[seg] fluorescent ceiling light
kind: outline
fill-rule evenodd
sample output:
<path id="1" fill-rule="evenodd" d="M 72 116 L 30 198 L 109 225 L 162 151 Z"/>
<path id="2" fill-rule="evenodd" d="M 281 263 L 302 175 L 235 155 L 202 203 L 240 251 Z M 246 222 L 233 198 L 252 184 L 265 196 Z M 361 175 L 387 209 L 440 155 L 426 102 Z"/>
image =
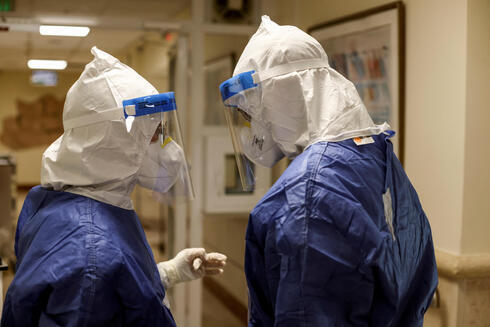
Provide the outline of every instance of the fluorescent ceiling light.
<path id="1" fill-rule="evenodd" d="M 68 63 L 64 60 L 39 60 L 31 59 L 30 61 L 29 59 L 27 64 L 30 69 L 43 69 L 58 70 L 62 70 L 66 68 L 67 64 Z"/>
<path id="2" fill-rule="evenodd" d="M 67 26 L 47 25 L 39 25 L 39 31 L 41 35 L 67 36 L 82 37 L 87 36 L 90 31 L 90 27 L 80 26 Z"/>

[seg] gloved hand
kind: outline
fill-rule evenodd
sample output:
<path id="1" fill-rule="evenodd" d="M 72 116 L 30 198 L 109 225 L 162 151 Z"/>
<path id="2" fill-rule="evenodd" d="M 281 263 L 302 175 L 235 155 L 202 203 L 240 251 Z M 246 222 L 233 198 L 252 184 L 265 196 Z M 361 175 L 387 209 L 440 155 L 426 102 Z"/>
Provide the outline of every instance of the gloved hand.
<path id="1" fill-rule="evenodd" d="M 188 248 L 181 251 L 171 260 L 158 263 L 157 265 L 162 283 L 166 289 L 172 288 L 175 284 L 200 278 L 207 275 L 214 275 L 223 273 L 223 268 L 226 264 L 227 257 L 220 253 L 206 253 L 205 248 Z"/>

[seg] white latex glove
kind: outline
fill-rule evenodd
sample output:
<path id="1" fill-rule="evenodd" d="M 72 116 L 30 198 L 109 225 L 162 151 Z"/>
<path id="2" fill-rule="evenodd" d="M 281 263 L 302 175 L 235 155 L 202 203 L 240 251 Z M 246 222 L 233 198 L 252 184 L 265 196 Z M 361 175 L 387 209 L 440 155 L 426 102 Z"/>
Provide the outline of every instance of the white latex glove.
<path id="1" fill-rule="evenodd" d="M 209 275 L 214 275 L 223 273 L 223 268 L 226 264 L 227 257 L 225 255 L 218 253 L 206 253 L 205 248 L 188 248 L 181 251 L 171 260 L 158 263 L 157 265 L 162 283 L 166 289 L 172 288 L 175 284 L 200 278 Z"/>

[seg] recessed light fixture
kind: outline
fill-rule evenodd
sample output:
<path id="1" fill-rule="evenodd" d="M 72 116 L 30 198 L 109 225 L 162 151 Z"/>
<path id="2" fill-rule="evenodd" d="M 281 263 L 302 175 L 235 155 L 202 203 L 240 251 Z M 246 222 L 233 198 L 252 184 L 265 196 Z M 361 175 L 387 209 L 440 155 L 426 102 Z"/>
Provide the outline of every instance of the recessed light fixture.
<path id="1" fill-rule="evenodd" d="M 28 60 L 27 64 L 30 69 L 41 69 L 58 70 L 62 70 L 66 68 L 67 66 L 67 61 L 63 60 L 44 60 L 30 59 L 32 60 Z"/>
<path id="2" fill-rule="evenodd" d="M 49 25 L 39 25 L 39 31 L 41 35 L 63 36 L 82 37 L 87 36 L 90 31 L 90 28 L 85 26 L 69 26 Z"/>

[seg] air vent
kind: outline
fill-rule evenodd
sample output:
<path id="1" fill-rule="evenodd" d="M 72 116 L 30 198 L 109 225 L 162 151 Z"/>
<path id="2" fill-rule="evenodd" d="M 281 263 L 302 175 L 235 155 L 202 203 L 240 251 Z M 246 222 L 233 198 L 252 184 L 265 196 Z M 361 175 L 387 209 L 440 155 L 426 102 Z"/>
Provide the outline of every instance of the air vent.
<path id="1" fill-rule="evenodd" d="M 255 0 L 215 0 L 207 2 L 208 6 L 208 13 L 209 21 L 215 23 L 247 24 L 252 24 L 256 21 L 257 1 Z"/>

